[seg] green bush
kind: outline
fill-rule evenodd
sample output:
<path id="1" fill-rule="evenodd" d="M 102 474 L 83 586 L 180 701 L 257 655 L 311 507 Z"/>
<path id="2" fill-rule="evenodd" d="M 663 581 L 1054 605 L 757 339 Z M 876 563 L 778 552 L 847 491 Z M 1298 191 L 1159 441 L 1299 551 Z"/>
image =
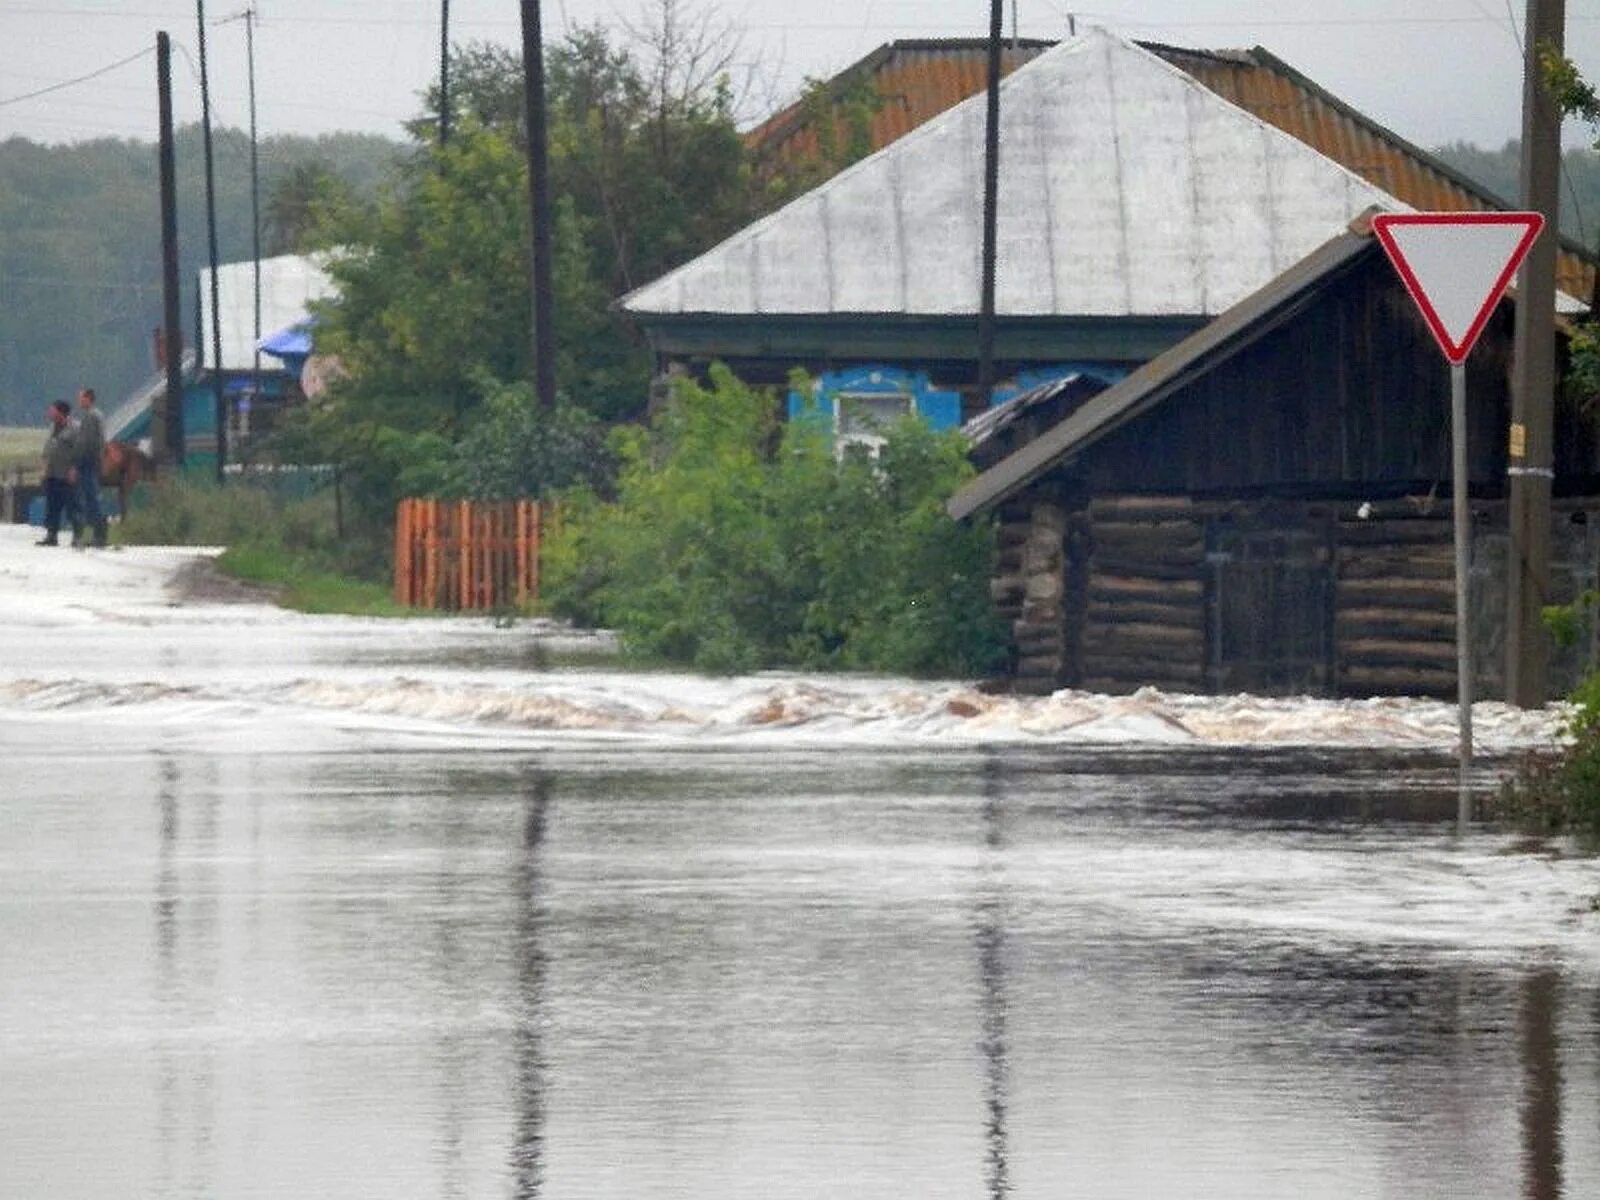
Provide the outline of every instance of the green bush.
<path id="1" fill-rule="evenodd" d="M 914 419 L 893 426 L 877 461 L 855 455 L 836 460 L 828 431 L 813 419 L 781 423 L 772 396 L 749 388 L 718 364 L 707 387 L 682 379 L 649 429 L 620 429 L 612 442 L 620 466 L 614 503 L 583 492 L 568 496 L 562 528 L 552 537 L 545 559 L 546 594 L 553 608 L 582 621 L 615 627 L 629 653 L 722 672 L 786 666 L 968 675 L 993 668 L 1004 655 L 1004 636 L 987 599 L 993 532 L 984 524 L 959 525 L 944 515 L 943 503 L 970 471 L 959 434 L 936 434 Z"/>
<path id="2" fill-rule="evenodd" d="M 1535 755 L 1524 763 L 1515 778 L 1503 789 L 1498 815 L 1527 832 L 1540 835 L 1575 834 L 1591 839 L 1600 837 L 1600 671 L 1587 676 L 1568 698 L 1572 707 L 1562 726 L 1566 744 L 1558 752 Z M 1600 593 L 1588 590 L 1570 605 L 1550 606 L 1543 611 L 1544 620 L 1557 644 L 1571 645 L 1583 634 L 1587 622 L 1593 619 Z"/>

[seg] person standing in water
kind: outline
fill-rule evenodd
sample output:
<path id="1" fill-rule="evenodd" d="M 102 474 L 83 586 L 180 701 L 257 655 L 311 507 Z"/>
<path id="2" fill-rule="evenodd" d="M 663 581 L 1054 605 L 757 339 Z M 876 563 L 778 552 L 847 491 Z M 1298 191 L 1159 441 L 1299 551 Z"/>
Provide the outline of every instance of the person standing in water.
<path id="1" fill-rule="evenodd" d="M 56 546 L 63 517 L 71 522 L 76 540 L 81 537 L 81 526 L 76 509 L 75 491 L 79 458 L 76 427 L 71 419 L 71 409 L 67 402 L 58 400 L 51 403 L 45 413 L 52 428 L 43 451 L 46 508 L 45 515 L 45 536 L 38 544 L 42 546 Z"/>
<path id="2" fill-rule="evenodd" d="M 104 420 L 96 405 L 96 396 L 93 388 L 84 388 L 78 393 L 77 444 L 79 458 L 77 463 L 79 520 L 92 530 L 94 548 L 104 548 L 107 543 L 107 522 L 102 508 L 99 487 L 102 457 L 105 445 Z"/>

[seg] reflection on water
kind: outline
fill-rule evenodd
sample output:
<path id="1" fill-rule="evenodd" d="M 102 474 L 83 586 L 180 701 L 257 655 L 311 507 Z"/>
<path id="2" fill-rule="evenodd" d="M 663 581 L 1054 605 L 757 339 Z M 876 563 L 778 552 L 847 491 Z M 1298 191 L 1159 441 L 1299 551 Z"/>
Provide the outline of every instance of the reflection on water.
<path id="1" fill-rule="evenodd" d="M 539 1195 L 542 1176 L 545 1070 L 540 1024 L 543 1012 L 543 991 L 548 962 L 540 931 L 542 895 L 541 857 L 551 806 L 551 779 L 541 770 L 528 779 L 525 815 L 523 819 L 521 864 L 514 876 L 517 880 L 515 946 L 518 968 L 518 1005 L 514 1029 L 517 1111 L 515 1135 L 510 1158 L 517 1200 L 530 1200 Z"/>
<path id="2" fill-rule="evenodd" d="M 1562 1194 L 1561 1103 L 1561 1071 L 1557 1027 L 1559 974 L 1550 968 L 1531 971 L 1523 982 L 1522 1046 L 1526 1087 L 1522 1110 L 1525 1172 L 1524 1196 L 1529 1200 L 1557 1200 Z"/>
<path id="3" fill-rule="evenodd" d="M 1011 1192 L 1008 1169 L 1006 1117 L 1008 1081 L 1003 910 L 1004 890 L 1002 856 L 1002 791 L 999 760 L 991 755 L 984 761 L 981 815 L 984 835 L 983 885 L 978 904 L 976 927 L 982 1007 L 982 1047 L 984 1059 L 988 1196 L 995 1200 Z"/>
<path id="4" fill-rule="evenodd" d="M 513 756 L 385 751 L 210 755 L 168 749 L 87 759 L 64 779 L 51 748 L 4 742 L 5 762 L 31 781 L 0 802 L 0 1196 L 768 1197 L 1518 1196 L 1568 1199 L 1600 1192 L 1600 930 L 1576 909 L 1595 886 L 1592 864 L 1512 855 L 1494 834 L 1452 838 L 1449 772 L 1395 759 L 1335 757 L 790 754 Z"/>

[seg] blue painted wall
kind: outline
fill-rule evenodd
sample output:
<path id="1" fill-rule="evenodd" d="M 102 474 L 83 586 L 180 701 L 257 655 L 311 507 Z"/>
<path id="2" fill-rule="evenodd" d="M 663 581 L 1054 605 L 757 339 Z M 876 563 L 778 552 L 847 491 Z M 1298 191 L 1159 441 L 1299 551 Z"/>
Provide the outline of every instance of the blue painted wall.
<path id="1" fill-rule="evenodd" d="M 925 419 L 936 430 L 956 428 L 961 424 L 961 400 L 959 392 L 935 388 L 927 372 L 910 370 L 886 365 L 869 365 L 841 371 L 824 372 L 813 382 L 814 395 L 810 396 L 791 390 L 787 398 L 790 420 L 808 416 L 826 421 L 830 429 L 834 427 L 836 398 L 840 395 L 910 396 L 913 411 Z"/>
<path id="2" fill-rule="evenodd" d="M 928 372 L 881 364 L 820 373 L 813 382 L 814 396 L 791 390 L 788 394 L 788 415 L 791 420 L 807 417 L 824 422 L 829 430 L 835 429 L 836 398 L 841 394 L 910 396 L 914 410 L 936 430 L 954 429 L 961 424 L 961 393 L 937 387 Z M 1031 388 L 1076 374 L 1091 376 L 1112 385 L 1129 374 L 1129 368 L 1120 364 L 1085 362 L 1068 362 L 1023 370 L 995 388 L 991 403 L 996 406 Z"/>

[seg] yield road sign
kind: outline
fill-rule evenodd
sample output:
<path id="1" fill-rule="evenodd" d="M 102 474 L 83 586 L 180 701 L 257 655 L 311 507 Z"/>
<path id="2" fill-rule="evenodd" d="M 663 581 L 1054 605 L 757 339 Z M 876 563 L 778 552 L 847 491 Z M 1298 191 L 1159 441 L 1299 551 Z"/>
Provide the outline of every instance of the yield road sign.
<path id="1" fill-rule="evenodd" d="M 1461 364 L 1469 354 L 1493 310 L 1543 226 L 1543 216 L 1532 212 L 1436 212 L 1377 215 L 1372 222 L 1373 230 L 1418 307 L 1445 356 L 1453 364 Z"/>

